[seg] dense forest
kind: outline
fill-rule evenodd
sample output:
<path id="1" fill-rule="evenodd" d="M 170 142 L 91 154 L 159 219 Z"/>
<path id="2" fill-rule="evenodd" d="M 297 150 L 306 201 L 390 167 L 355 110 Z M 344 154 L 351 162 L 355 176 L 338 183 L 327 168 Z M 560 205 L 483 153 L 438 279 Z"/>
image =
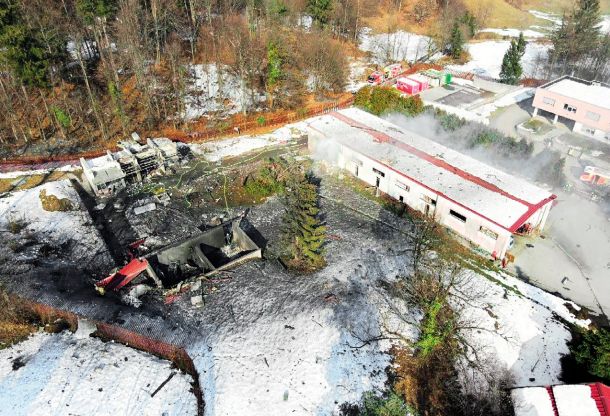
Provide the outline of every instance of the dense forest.
<path id="1" fill-rule="evenodd" d="M 363 53 L 357 49 L 359 33 L 376 18 L 385 31 L 398 30 L 399 17 L 405 17 L 433 39 L 437 50 L 446 54 L 449 59 L 459 59 L 463 53 L 461 44 L 483 26 L 489 10 L 478 8 L 473 11 L 461 0 L 56 0 L 0 0 L 0 124 L 0 158 L 19 153 L 44 154 L 54 151 L 66 152 L 102 147 L 135 131 L 154 131 L 165 127 L 184 131 L 195 127 L 184 104 L 193 93 L 194 63 L 205 70 L 221 87 L 230 80 L 239 80 L 227 86 L 239 97 L 241 114 L 287 109 L 298 110 L 309 103 L 327 99 L 343 91 L 349 72 L 349 58 Z M 547 73 L 549 77 L 564 73 L 576 73 L 586 77 L 609 76 L 610 36 L 602 36 L 596 25 L 600 20 L 599 0 L 578 0 L 573 9 L 564 15 L 562 24 L 552 36 L 553 47 Z M 204 126 L 219 122 L 212 111 L 204 120 Z M 224 106 L 226 97 L 218 95 L 218 106 Z"/>

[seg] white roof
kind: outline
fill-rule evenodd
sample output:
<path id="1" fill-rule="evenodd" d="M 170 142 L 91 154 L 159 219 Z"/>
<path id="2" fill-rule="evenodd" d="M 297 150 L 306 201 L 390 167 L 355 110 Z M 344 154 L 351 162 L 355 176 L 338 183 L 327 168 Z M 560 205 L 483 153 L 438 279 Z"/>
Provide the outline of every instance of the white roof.
<path id="1" fill-rule="evenodd" d="M 425 76 L 421 74 L 415 74 L 409 76 L 410 79 L 422 82 L 428 82 L 428 78 Z"/>
<path id="2" fill-rule="evenodd" d="M 558 413 L 562 416 L 601 416 L 594 400 L 591 395 L 591 387 L 588 385 L 562 385 L 553 387 L 553 392 L 556 402 Z"/>
<path id="3" fill-rule="evenodd" d="M 313 118 L 306 123 L 314 135 L 317 133 L 328 139 L 335 141 L 383 164 L 416 181 L 455 202 L 509 230 L 514 231 L 526 221 L 536 210 L 533 206 L 540 203 L 545 203 L 554 198 L 552 194 L 526 181 L 508 174 L 416 134 L 408 132 L 389 122 L 356 108 L 350 108 L 337 112 L 336 118 L 333 113 Z M 393 139 L 394 143 L 375 140 L 374 134 L 380 133 Z M 337 117 L 348 117 L 347 121 L 341 120 Z M 522 217 L 529 212 L 526 218 Z"/>
<path id="4" fill-rule="evenodd" d="M 607 109 L 610 109 L 610 88 L 600 85 L 593 84 L 591 85 L 568 78 L 565 78 L 544 88 L 550 91 L 600 107 Z"/>
<path id="5" fill-rule="evenodd" d="M 515 416 L 555 416 L 550 395 L 545 387 L 529 387 L 525 388 L 512 389 L 511 396 L 514 407 Z"/>
<path id="6" fill-rule="evenodd" d="M 415 81 L 409 78 L 403 77 L 402 78 L 398 78 L 397 81 L 398 82 L 405 84 L 416 86 L 420 85 Z"/>

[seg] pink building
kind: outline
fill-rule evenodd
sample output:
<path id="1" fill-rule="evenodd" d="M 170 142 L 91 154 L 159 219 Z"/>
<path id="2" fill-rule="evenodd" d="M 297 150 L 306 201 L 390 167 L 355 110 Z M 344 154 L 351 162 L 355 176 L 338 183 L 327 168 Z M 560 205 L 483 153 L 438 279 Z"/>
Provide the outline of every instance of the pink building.
<path id="1" fill-rule="evenodd" d="M 429 83 L 428 78 L 420 74 L 414 74 L 416 75 L 411 75 L 407 78 L 418 83 L 420 87 L 420 92 L 425 90 L 429 88 Z"/>
<path id="2" fill-rule="evenodd" d="M 554 115 L 554 124 L 560 117 L 574 121 L 573 131 L 610 143 L 610 86 L 596 82 L 587 81 L 569 76 L 565 76 L 537 88 L 533 103 L 535 117 L 540 110 Z"/>
<path id="3" fill-rule="evenodd" d="M 403 77 L 398 79 L 396 83 L 396 88 L 400 91 L 407 94 L 412 95 L 418 94 L 420 91 L 420 84 L 417 82 L 408 78 Z"/>

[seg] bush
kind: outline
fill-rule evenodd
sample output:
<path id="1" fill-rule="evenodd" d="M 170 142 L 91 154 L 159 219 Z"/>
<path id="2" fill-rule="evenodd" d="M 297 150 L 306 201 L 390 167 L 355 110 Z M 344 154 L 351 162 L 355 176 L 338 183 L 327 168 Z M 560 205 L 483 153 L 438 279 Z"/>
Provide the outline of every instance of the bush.
<path id="1" fill-rule="evenodd" d="M 40 191 L 39 196 L 42 206 L 45 211 L 54 212 L 58 211 L 62 212 L 71 211 L 73 208 L 73 204 L 69 199 L 65 198 L 59 198 L 56 196 L 51 194 L 47 194 L 46 190 L 44 189 Z"/>
<path id="2" fill-rule="evenodd" d="M 417 115 L 423 111 L 423 104 L 419 96 L 403 96 L 397 89 L 386 87 L 377 87 L 365 86 L 356 93 L 354 104 L 375 115 L 381 115 L 391 113 L 400 113 L 404 115 L 411 116 Z"/>
<path id="3" fill-rule="evenodd" d="M 610 381 L 610 331 L 604 329 L 585 331 L 580 342 L 570 347 L 572 353 L 579 364 L 585 367 L 590 374 Z"/>
<path id="4" fill-rule="evenodd" d="M 457 130 L 462 127 L 466 124 L 466 120 L 455 115 L 447 113 L 441 110 L 435 110 L 435 116 L 439 121 L 441 126 L 444 130 L 448 132 L 452 132 Z"/>
<path id="5" fill-rule="evenodd" d="M 281 171 L 286 171 L 288 167 L 286 162 L 282 160 L 274 161 L 276 160 L 271 159 L 268 164 L 262 167 L 256 172 L 248 177 L 244 184 L 244 190 L 251 196 L 255 198 L 265 198 L 275 194 L 283 194 L 285 187 L 285 178 Z"/>
<path id="6" fill-rule="evenodd" d="M 361 406 L 346 403 L 340 406 L 341 414 L 345 416 L 398 416 L 415 415 L 415 413 L 405 402 L 400 396 L 392 392 L 386 397 L 382 397 L 378 396 L 372 392 L 367 392 L 363 394 Z"/>

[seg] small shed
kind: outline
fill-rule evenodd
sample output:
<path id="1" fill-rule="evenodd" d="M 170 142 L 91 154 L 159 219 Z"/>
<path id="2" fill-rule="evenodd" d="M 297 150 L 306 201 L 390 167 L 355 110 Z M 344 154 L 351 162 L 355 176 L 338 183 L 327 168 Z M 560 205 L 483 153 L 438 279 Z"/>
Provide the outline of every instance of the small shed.
<path id="1" fill-rule="evenodd" d="M 412 95 L 418 94 L 421 90 L 419 83 L 411 79 L 405 77 L 397 79 L 396 84 L 396 88 L 400 91 L 407 94 Z"/>
<path id="2" fill-rule="evenodd" d="M 444 85 L 451 84 L 452 80 L 452 75 L 449 73 L 445 73 L 434 69 L 431 69 L 424 71 L 421 73 L 431 79 L 435 79 L 438 80 L 439 85 Z M 433 86 L 435 85 L 431 84 L 429 84 Z"/>
<path id="3" fill-rule="evenodd" d="M 418 83 L 420 87 L 420 92 L 425 90 L 429 88 L 429 83 L 428 78 L 421 74 L 413 74 L 415 75 L 410 75 L 408 78 Z"/>

